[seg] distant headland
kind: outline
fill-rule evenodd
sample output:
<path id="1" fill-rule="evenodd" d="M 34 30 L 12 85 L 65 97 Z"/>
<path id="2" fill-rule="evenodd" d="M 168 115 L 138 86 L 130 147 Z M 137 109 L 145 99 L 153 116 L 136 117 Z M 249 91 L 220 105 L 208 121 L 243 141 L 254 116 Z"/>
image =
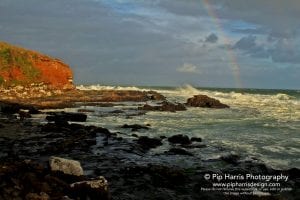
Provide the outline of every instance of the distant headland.
<path id="1" fill-rule="evenodd" d="M 73 81 L 73 72 L 69 66 L 58 59 L 49 57 L 38 52 L 22 48 L 22 47 L 15 46 L 5 42 L 0 41 L 0 86 L 5 87 L 24 86 L 45 85 L 50 88 L 59 89 L 69 89 L 74 88 Z"/>

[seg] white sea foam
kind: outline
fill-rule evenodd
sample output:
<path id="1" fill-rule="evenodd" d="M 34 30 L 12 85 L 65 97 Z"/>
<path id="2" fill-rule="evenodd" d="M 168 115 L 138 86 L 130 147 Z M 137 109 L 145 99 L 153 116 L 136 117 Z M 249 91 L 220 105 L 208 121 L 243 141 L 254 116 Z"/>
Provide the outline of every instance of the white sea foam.
<path id="1" fill-rule="evenodd" d="M 77 89 L 82 90 L 147 90 L 145 89 L 141 89 L 137 87 L 133 86 L 107 86 L 96 84 L 98 85 L 90 85 L 86 86 L 82 85 L 76 86 Z"/>
<path id="2" fill-rule="evenodd" d="M 176 89 L 152 89 L 166 96 L 170 100 L 181 102 L 185 102 L 186 99 L 198 94 L 201 94 L 218 99 L 223 103 L 227 104 L 233 108 L 247 108 L 256 110 L 260 112 L 262 116 L 269 118 L 275 118 L 279 120 L 300 120 L 300 101 L 294 97 L 283 93 L 279 93 L 274 95 L 268 94 L 255 94 L 235 92 L 236 91 L 227 92 L 198 89 L 190 85 L 185 85 Z M 146 91 L 151 89 L 145 88 L 133 86 L 106 86 L 97 84 L 97 85 L 84 86 L 82 85 L 77 86 L 77 89 L 84 90 L 133 90 Z"/>
<path id="3" fill-rule="evenodd" d="M 233 108 L 239 109 L 244 108 L 254 109 L 260 112 L 262 116 L 270 118 L 275 118 L 279 120 L 300 120 L 300 101 L 294 97 L 286 94 L 280 93 L 274 95 L 268 94 L 257 94 L 243 93 L 231 91 L 232 92 L 226 92 L 207 90 L 200 90 L 195 88 L 190 85 L 186 85 L 184 86 L 172 91 L 173 92 L 164 93 L 161 91 L 157 91 L 162 93 L 168 97 L 179 97 L 179 100 L 184 101 L 188 98 L 198 94 L 202 94 L 220 100 L 221 102 L 229 105 Z"/>

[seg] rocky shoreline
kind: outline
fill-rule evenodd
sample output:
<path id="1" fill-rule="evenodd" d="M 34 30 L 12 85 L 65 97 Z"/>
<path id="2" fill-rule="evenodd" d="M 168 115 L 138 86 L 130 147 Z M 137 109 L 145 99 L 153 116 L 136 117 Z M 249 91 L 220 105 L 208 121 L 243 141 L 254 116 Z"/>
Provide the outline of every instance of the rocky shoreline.
<path id="1" fill-rule="evenodd" d="M 86 119 L 86 112 L 72 113 L 57 112 L 51 113 L 45 113 L 47 122 L 40 124 L 29 117 L 41 112 L 42 108 L 58 108 L 79 106 L 78 102 L 109 107 L 111 102 L 135 101 L 144 102 L 156 100 L 161 101 L 157 106 L 145 105 L 139 109 L 145 112 L 150 111 L 165 111 L 172 112 L 184 110 L 185 105 L 167 102 L 163 96 L 155 92 L 129 91 L 87 91 L 69 90 L 60 95 L 45 97 L 14 99 L 9 99 L 1 95 L 0 132 L 0 143 L 1 147 L 0 160 L 0 199 L 121 199 L 246 199 L 295 199 L 300 196 L 299 185 L 299 169 L 275 170 L 256 160 L 246 160 L 238 155 L 232 154 L 225 155 L 213 160 L 203 160 L 193 154 L 191 150 L 206 148 L 201 138 L 190 138 L 186 135 L 178 134 L 171 136 L 151 137 L 139 135 L 139 132 L 146 132 L 151 129 L 151 124 L 146 125 L 132 124 L 120 124 L 120 129 L 131 129 L 131 135 L 120 132 L 114 132 L 106 128 L 82 124 Z M 79 161 L 83 169 L 84 175 L 68 174 L 54 171 L 49 162 L 53 156 Z M 238 184 L 243 184 L 249 174 L 257 176 L 282 177 L 289 177 L 286 181 L 282 179 L 273 182 L 281 184 L 279 186 L 256 186 L 257 190 L 245 190 L 253 187 L 237 187 Z M 90 186 L 74 187 L 74 183 L 100 180 L 101 175 L 107 180 L 108 188 L 106 192 L 102 189 L 94 189 Z M 184 167 L 173 162 L 166 163 L 159 160 L 163 157 L 172 161 L 193 160 L 200 163 L 195 167 Z M 187 101 L 196 106 L 218 107 L 214 99 L 212 103 L 198 103 L 193 100 Z M 161 153 L 153 153 L 154 150 L 165 144 L 170 147 Z M 258 184 L 263 180 L 250 178 L 246 181 Z M 202 96 L 195 96 L 196 99 L 208 99 Z M 216 186 L 215 183 L 229 184 L 224 186 Z M 235 188 L 244 189 L 240 191 L 234 190 Z M 229 175 L 235 176 L 229 179 Z M 270 184 L 270 180 L 265 182 Z M 232 183 L 236 184 L 233 188 Z"/>

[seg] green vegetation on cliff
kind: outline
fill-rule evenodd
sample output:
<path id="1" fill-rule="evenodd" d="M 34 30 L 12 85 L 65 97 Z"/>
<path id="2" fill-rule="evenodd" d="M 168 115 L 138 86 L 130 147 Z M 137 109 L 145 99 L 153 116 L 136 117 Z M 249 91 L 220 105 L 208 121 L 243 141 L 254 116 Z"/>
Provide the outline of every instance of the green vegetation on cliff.
<path id="1" fill-rule="evenodd" d="M 0 42 L 0 84 L 2 84 L 7 81 L 14 84 L 19 83 L 34 82 L 34 81 L 40 74 L 39 70 L 34 67 L 32 62 L 33 62 L 36 57 L 34 53 L 26 51 L 22 49 L 8 44 L 3 42 Z M 21 73 L 16 75 L 17 74 L 14 74 L 19 72 Z"/>

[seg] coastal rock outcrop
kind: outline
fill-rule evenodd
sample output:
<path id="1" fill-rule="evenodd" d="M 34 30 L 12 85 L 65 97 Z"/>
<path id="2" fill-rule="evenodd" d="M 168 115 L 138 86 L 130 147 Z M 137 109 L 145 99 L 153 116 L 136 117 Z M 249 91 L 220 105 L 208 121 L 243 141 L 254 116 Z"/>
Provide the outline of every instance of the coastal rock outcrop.
<path id="1" fill-rule="evenodd" d="M 184 105 L 179 103 L 177 104 L 166 101 L 163 101 L 160 105 L 154 106 L 147 104 L 146 104 L 143 106 L 142 107 L 138 107 L 139 110 L 152 111 L 163 111 L 172 112 L 181 111 L 185 111 L 186 109 Z"/>
<path id="2" fill-rule="evenodd" d="M 87 119 L 87 115 L 83 113 L 70 113 L 62 112 L 58 112 L 47 116 L 46 119 L 46 120 L 51 121 L 55 121 L 57 123 L 66 121 L 81 122 L 85 122 Z"/>
<path id="3" fill-rule="evenodd" d="M 29 50 L 6 43 L 0 41 L 0 86 L 9 87 L 17 85 L 26 86 L 30 86 L 36 84 L 46 84 L 49 88 L 60 89 L 71 89 L 75 87 L 72 82 L 73 76 L 72 72 L 69 66 L 59 60 L 42 54 L 34 51 Z"/>
<path id="4" fill-rule="evenodd" d="M 186 104 L 187 106 L 196 107 L 216 108 L 229 108 L 229 106 L 220 102 L 219 100 L 209 97 L 206 95 L 196 95 L 193 97 L 188 99 Z"/>
<path id="5" fill-rule="evenodd" d="M 137 141 L 139 145 L 142 145 L 140 146 L 144 149 L 148 149 L 155 148 L 161 145 L 162 145 L 161 139 L 155 138 L 150 138 L 146 136 L 143 136 L 139 137 L 138 141 Z"/>
<path id="6" fill-rule="evenodd" d="M 176 144 L 187 145 L 191 144 L 191 142 L 188 136 L 180 134 L 176 135 L 174 135 L 168 138 L 168 141 L 171 143 Z"/>

